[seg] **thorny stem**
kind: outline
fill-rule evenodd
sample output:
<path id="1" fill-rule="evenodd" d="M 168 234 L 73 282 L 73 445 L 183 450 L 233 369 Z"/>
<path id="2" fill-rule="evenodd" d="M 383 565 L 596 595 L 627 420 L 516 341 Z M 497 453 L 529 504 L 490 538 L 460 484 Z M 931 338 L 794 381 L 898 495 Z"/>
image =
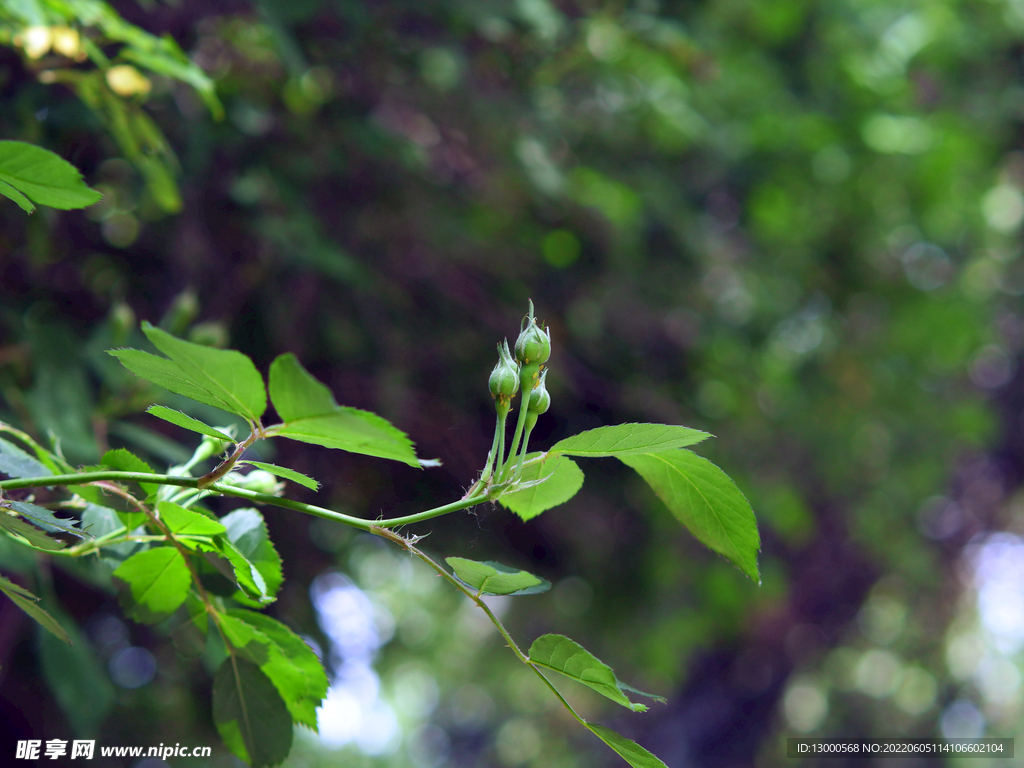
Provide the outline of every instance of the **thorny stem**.
<path id="1" fill-rule="evenodd" d="M 199 478 L 197 488 L 204 489 L 220 479 L 230 471 L 248 448 L 252 446 L 257 440 L 267 436 L 262 426 L 257 422 L 246 439 L 236 445 L 235 449 L 229 457 L 223 461 L 210 472 Z"/>
<path id="2" fill-rule="evenodd" d="M 519 647 L 501 622 L 478 593 L 461 583 L 439 564 L 414 545 L 421 537 L 404 537 L 388 529 L 372 526 L 370 532 L 388 539 L 421 560 L 474 602 L 487 616 L 499 632 L 508 646 L 522 662 L 533 671 L 554 694 L 573 717 L 584 727 L 588 727 L 586 722 L 573 708 L 558 690 Z"/>

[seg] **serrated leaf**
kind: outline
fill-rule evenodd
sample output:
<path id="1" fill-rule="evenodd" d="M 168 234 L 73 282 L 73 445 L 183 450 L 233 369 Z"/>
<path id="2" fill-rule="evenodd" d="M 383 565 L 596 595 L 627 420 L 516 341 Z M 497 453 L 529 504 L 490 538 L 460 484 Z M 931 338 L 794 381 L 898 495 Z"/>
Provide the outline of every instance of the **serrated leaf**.
<path id="1" fill-rule="evenodd" d="M 50 551 L 55 551 L 64 548 L 63 542 L 50 538 L 42 531 L 19 518 L 9 515 L 0 507 L 0 528 L 17 534 L 26 539 L 29 543 L 38 548 Z"/>
<path id="2" fill-rule="evenodd" d="M 47 476 L 53 474 L 51 470 L 25 452 L 6 440 L 0 438 L 0 472 L 12 478 L 27 478 Z"/>
<path id="3" fill-rule="evenodd" d="M 586 722 L 586 727 L 624 759 L 634 768 L 668 768 L 662 761 L 643 747 L 608 728 L 594 723 Z"/>
<path id="4" fill-rule="evenodd" d="M 220 521 L 227 530 L 227 538 L 256 569 L 265 583 L 267 596 L 274 598 L 283 580 L 280 558 L 269 538 L 266 526 L 262 516 L 256 509 L 242 508 L 224 516 Z"/>
<path id="5" fill-rule="evenodd" d="M 269 593 L 265 580 L 259 571 L 233 543 L 222 537 L 218 541 L 218 552 L 227 560 L 231 567 L 235 583 L 240 591 L 232 595 L 235 599 L 245 602 L 255 601 L 255 605 L 263 605 L 272 602 L 272 597 Z M 219 563 L 213 563 L 216 568 Z"/>
<path id="6" fill-rule="evenodd" d="M 543 479 L 541 483 L 522 490 L 504 493 L 498 497 L 498 502 L 515 513 L 526 522 L 546 510 L 564 503 L 573 497 L 582 486 L 585 477 L 576 463 L 564 456 L 551 456 L 543 461 L 524 466 L 521 482 L 531 482 Z M 527 459 L 536 458 L 542 454 L 534 452 L 527 455 Z"/>
<path id="7" fill-rule="evenodd" d="M 137 621 L 145 623 L 157 623 L 173 613 L 185 601 L 191 582 L 190 572 L 180 552 L 172 546 L 158 546 L 132 555 L 113 572 L 112 576 L 121 586 L 121 601 L 126 613 Z"/>
<path id="8" fill-rule="evenodd" d="M 617 425 L 600 427 L 563 439 L 549 449 L 548 454 L 561 454 L 584 457 L 602 457 L 656 453 L 695 444 L 712 436 L 708 433 L 683 426 L 645 423 L 629 423 Z"/>
<path id="9" fill-rule="evenodd" d="M 65 643 L 70 643 L 71 639 L 64 627 L 47 612 L 37 604 L 39 598 L 27 590 L 11 582 L 0 575 L 0 590 L 10 598 L 14 603 L 39 624 Z"/>
<path id="10" fill-rule="evenodd" d="M 265 615 L 245 610 L 232 610 L 222 618 L 222 624 L 233 645 L 243 648 L 248 659 L 260 665 L 261 670 L 271 679 L 285 703 L 294 721 L 317 731 L 316 710 L 326 693 L 328 685 L 327 675 L 312 649 L 283 624 Z M 251 648 L 254 643 L 265 647 Z"/>
<path id="11" fill-rule="evenodd" d="M 456 576 L 462 583 L 481 594 L 518 596 L 541 593 L 550 589 L 550 582 L 523 570 L 515 569 L 493 561 L 482 562 L 456 557 L 449 557 L 445 560 L 453 570 Z"/>
<path id="12" fill-rule="evenodd" d="M 204 515 L 171 502 L 161 501 L 158 505 L 158 511 L 161 519 L 170 529 L 174 533 L 179 534 L 212 536 L 225 533 L 226 529 L 222 523 Z"/>
<path id="13" fill-rule="evenodd" d="M 62 519 L 55 517 L 51 511 L 37 505 L 25 502 L 5 501 L 6 506 L 16 511 L 39 527 L 48 532 L 53 533 L 58 531 L 71 534 L 80 538 L 92 538 L 89 534 L 78 529 L 79 521 L 74 519 Z"/>
<path id="14" fill-rule="evenodd" d="M 418 468 L 422 465 L 417 459 L 411 442 L 406 435 L 381 417 L 368 411 L 337 405 L 329 389 L 305 370 L 294 355 L 289 353 L 277 357 L 270 367 L 269 380 L 270 398 L 283 423 L 273 428 L 273 434 L 300 441 L 361 454 L 396 460 Z"/>
<path id="15" fill-rule="evenodd" d="M 107 451 L 101 459 L 101 464 L 114 470 L 145 473 L 153 473 L 152 468 L 144 461 L 124 448 L 120 448 Z M 148 496 L 154 495 L 160 487 L 156 484 L 139 482 L 139 485 Z"/>
<path id="16" fill-rule="evenodd" d="M 240 759 L 254 768 L 276 765 L 287 757 L 292 743 L 292 719 L 284 702 L 272 682 L 256 664 L 235 654 L 230 656 L 222 663 L 214 677 L 213 692 L 213 715 L 216 727 L 226 746 Z"/>
<path id="17" fill-rule="evenodd" d="M 240 463 L 248 464 L 268 472 L 280 478 L 289 480 L 315 491 L 319 489 L 319 482 L 312 478 L 289 468 L 283 467 L 268 463 L 249 460 Z"/>
<path id="18" fill-rule="evenodd" d="M 75 735 L 81 738 L 95 738 L 114 701 L 115 695 L 113 686 L 105 669 L 84 634 L 72 618 L 58 608 L 51 607 L 52 614 L 66 630 L 69 640 L 67 644 L 59 642 L 52 633 L 40 632 L 38 638 L 40 664 L 43 676 L 72 727 Z"/>
<path id="19" fill-rule="evenodd" d="M 229 406 L 225 410 L 255 421 L 265 412 L 267 403 L 267 394 L 263 379 L 250 358 L 238 351 L 217 349 L 179 339 L 147 322 L 142 322 L 142 330 L 153 344 L 186 372 L 196 383 Z"/>
<path id="20" fill-rule="evenodd" d="M 624 692 L 610 667 L 599 660 L 576 642 L 562 635 L 546 634 L 536 639 L 532 645 L 528 654 L 530 662 L 536 666 L 550 669 L 586 685 L 615 702 L 634 711 L 642 712 L 648 709 L 647 705 L 631 702 Z M 657 699 L 661 698 L 644 694 Z"/>
<path id="21" fill-rule="evenodd" d="M 216 349 L 178 339 L 145 321 L 141 328 L 153 344 L 169 358 L 164 358 L 134 349 L 110 350 L 110 354 L 118 358 L 126 368 L 142 378 L 197 401 L 243 417 L 255 422 L 266 410 L 266 392 L 262 378 L 249 358 L 238 351 Z"/>
<path id="22" fill-rule="evenodd" d="M 103 195 L 85 185 L 79 172 L 75 167 L 52 152 L 28 143 L 16 141 L 0 141 L 0 181 L 16 190 L 37 204 L 45 205 L 64 210 L 82 208 L 99 201 Z"/>
<path id="23" fill-rule="evenodd" d="M 680 522 L 703 544 L 730 560 L 755 582 L 759 582 L 757 559 L 760 543 L 755 517 L 749 503 L 730 478 L 713 463 L 687 450 L 674 450 L 661 453 L 620 456 L 620 460 L 637 471 Z"/>
<path id="24" fill-rule="evenodd" d="M 159 405 L 152 405 L 146 409 L 148 413 L 183 428 L 221 440 L 232 441 L 230 436 L 180 411 Z"/>

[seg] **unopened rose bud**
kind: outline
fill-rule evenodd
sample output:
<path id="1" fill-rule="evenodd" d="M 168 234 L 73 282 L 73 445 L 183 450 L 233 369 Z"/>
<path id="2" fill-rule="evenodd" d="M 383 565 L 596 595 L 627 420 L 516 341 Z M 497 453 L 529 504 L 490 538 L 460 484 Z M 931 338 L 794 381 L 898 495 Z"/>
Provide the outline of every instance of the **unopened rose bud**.
<path id="1" fill-rule="evenodd" d="M 489 387 L 492 397 L 498 400 L 499 404 L 508 402 L 519 390 L 519 364 L 513 359 L 506 340 L 501 344 L 497 345 L 499 360 L 489 376 Z"/>

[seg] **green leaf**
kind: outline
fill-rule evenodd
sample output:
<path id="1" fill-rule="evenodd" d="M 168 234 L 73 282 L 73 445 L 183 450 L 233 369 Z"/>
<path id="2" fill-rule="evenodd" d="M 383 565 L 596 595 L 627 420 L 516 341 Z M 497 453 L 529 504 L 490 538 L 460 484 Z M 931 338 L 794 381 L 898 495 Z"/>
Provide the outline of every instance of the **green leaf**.
<path id="1" fill-rule="evenodd" d="M 15 141 L 0 141 L 0 182 L 15 189 L 35 203 L 65 210 L 81 208 L 91 205 L 103 198 L 100 193 L 88 187 L 75 167 L 52 152 L 28 143 Z M 15 199 L 24 209 L 23 202 Z"/>
<path id="2" fill-rule="evenodd" d="M 144 473 L 153 473 L 152 468 L 144 461 L 124 448 L 107 451 L 101 459 L 101 464 L 114 470 Z M 153 496 L 159 489 L 159 485 L 154 483 L 144 483 L 140 482 L 139 485 L 148 496 Z"/>
<path id="3" fill-rule="evenodd" d="M 89 534 L 79 529 L 79 521 L 74 519 L 68 520 L 58 518 L 49 510 L 31 503 L 12 501 L 7 501 L 3 503 L 8 507 L 16 511 L 39 527 L 48 532 L 53 533 L 58 531 L 71 534 L 80 538 L 92 538 Z"/>
<path id="4" fill-rule="evenodd" d="M 553 670 L 588 686 L 615 702 L 634 711 L 643 712 L 649 708 L 645 705 L 631 702 L 616 678 L 612 669 L 591 654 L 579 644 L 565 636 L 554 634 L 545 634 L 533 642 L 528 655 L 530 662 L 536 666 Z M 664 702 L 664 699 L 648 694 L 644 695 Z"/>
<path id="5" fill-rule="evenodd" d="M 273 428 L 273 434 L 300 441 L 361 454 L 396 460 L 417 468 L 421 466 L 407 436 L 384 419 L 368 411 L 337 405 L 329 389 L 305 370 L 294 355 L 289 353 L 277 357 L 270 367 L 269 380 L 270 398 L 284 424 Z"/>
<path id="6" fill-rule="evenodd" d="M 526 482 L 542 480 L 539 484 L 517 491 L 503 493 L 498 498 L 498 502 L 515 513 L 525 521 L 533 518 L 550 508 L 557 506 L 571 499 L 582 487 L 584 476 L 578 465 L 569 458 L 560 455 L 550 457 L 531 465 L 524 465 L 521 481 Z M 529 453 L 527 459 L 539 457 L 542 453 Z"/>
<path id="7" fill-rule="evenodd" d="M 668 768 L 663 762 L 643 747 L 608 728 L 594 723 L 586 722 L 586 727 L 624 759 L 634 768 Z"/>
<path id="8" fill-rule="evenodd" d="M 22 194 L 17 189 L 6 183 L 0 180 L 0 194 L 12 200 L 27 213 L 32 214 L 35 210 L 35 206 Z"/>
<path id="9" fill-rule="evenodd" d="M 551 583 L 525 571 L 512 568 L 492 561 L 480 562 L 457 557 L 449 557 L 445 560 L 453 570 L 459 581 L 481 594 L 494 595 L 525 595 L 542 593 L 550 589 Z"/>
<path id="10" fill-rule="evenodd" d="M 242 463 L 248 464 L 268 472 L 278 477 L 289 480 L 315 491 L 319 489 L 319 482 L 312 478 L 289 468 L 282 467 L 272 464 L 249 460 L 244 460 Z"/>
<path id="11" fill-rule="evenodd" d="M 219 520 L 227 530 L 227 538 L 258 572 L 265 583 L 267 595 L 273 599 L 283 580 L 280 558 L 269 538 L 266 526 L 262 516 L 256 509 L 244 508 L 232 512 Z"/>
<path id="12" fill-rule="evenodd" d="M 227 532 L 225 526 L 220 522 L 204 515 L 171 502 L 161 501 L 158 505 L 159 517 L 170 529 L 173 533 L 180 534 L 213 536 Z"/>
<path id="13" fill-rule="evenodd" d="M 95 738 L 114 702 L 115 694 L 107 672 L 88 641 L 73 619 L 61 610 L 51 607 L 53 614 L 67 631 L 69 640 L 67 644 L 58 641 L 50 632 L 40 632 L 38 638 L 40 664 L 43 676 L 72 727 L 74 734 L 81 738 Z"/>
<path id="14" fill-rule="evenodd" d="M 0 422 L 0 432 L 6 432 L 15 436 L 22 442 L 32 448 L 36 455 L 37 460 L 53 474 L 74 471 L 63 457 L 55 455 L 40 445 L 27 434 L 8 425 Z"/>
<path id="15" fill-rule="evenodd" d="M 243 417 L 255 422 L 266 410 L 266 392 L 262 378 L 249 358 L 238 351 L 216 349 L 178 339 L 145 321 L 141 327 L 152 343 L 169 358 L 164 358 L 134 349 L 111 350 L 110 354 L 118 358 L 124 366 L 140 377 L 176 393 L 197 401 Z"/>
<path id="16" fill-rule="evenodd" d="M 273 601 L 273 597 L 269 593 L 265 580 L 254 564 L 250 562 L 234 544 L 222 537 L 218 542 L 218 551 L 230 564 L 238 591 L 231 595 L 237 600 L 248 603 L 255 601 L 255 605 L 263 605 Z M 213 565 L 223 572 L 222 568 L 220 563 L 214 562 Z"/>
<path id="17" fill-rule="evenodd" d="M 278 764 L 288 756 L 292 741 L 292 719 L 284 702 L 271 680 L 256 664 L 235 654 L 226 658 L 215 674 L 213 688 L 213 716 L 218 731 L 225 744 L 238 758 L 256 768 Z"/>
<path id="18" fill-rule="evenodd" d="M 12 478 L 27 478 L 47 476 L 53 474 L 51 470 L 11 443 L 0 437 L 0 471 Z"/>
<path id="19" fill-rule="evenodd" d="M 0 591 L 7 595 L 14 603 L 39 624 L 65 643 L 71 643 L 71 639 L 64 627 L 42 608 L 37 603 L 39 598 L 27 590 L 11 582 L 0 575 Z"/>
<path id="20" fill-rule="evenodd" d="M 730 478 L 713 463 L 687 450 L 674 450 L 661 453 L 620 456 L 620 460 L 637 471 L 651 487 L 672 513 L 703 544 L 730 560 L 755 582 L 759 582 L 757 559 L 760 543 L 755 517 L 749 503 Z"/>
<path id="21" fill-rule="evenodd" d="M 158 405 L 153 405 L 147 408 L 147 412 L 157 417 L 183 428 L 205 435 L 222 440 L 232 441 L 231 437 L 223 432 L 177 410 Z"/>
<path id="22" fill-rule="evenodd" d="M 328 678 L 321 663 L 314 652 L 301 638 L 280 622 L 266 615 L 247 610 L 237 609 L 227 613 L 226 631 L 232 635 L 232 642 L 241 641 L 246 645 L 250 638 L 266 644 L 267 650 L 262 663 L 258 657 L 249 659 L 258 663 L 277 688 L 295 722 L 317 731 L 317 720 L 316 711 L 328 690 Z"/>
<path id="23" fill-rule="evenodd" d="M 698 443 L 710 437 L 709 433 L 682 426 L 644 423 L 630 423 L 601 427 L 571 436 L 556 443 L 547 453 L 562 454 L 584 457 L 600 457 L 655 453 Z"/>
<path id="24" fill-rule="evenodd" d="M 112 573 L 115 583 L 120 582 L 122 607 L 134 620 L 145 623 L 157 623 L 173 613 L 185 601 L 191 582 L 190 572 L 180 552 L 172 546 L 158 546 L 132 555 Z"/>
<path id="25" fill-rule="evenodd" d="M 0 508 L 0 528 L 24 537 L 29 543 L 38 548 L 50 551 L 55 551 L 64 548 L 63 542 L 50 538 L 40 530 L 21 519 L 8 514 Z"/>

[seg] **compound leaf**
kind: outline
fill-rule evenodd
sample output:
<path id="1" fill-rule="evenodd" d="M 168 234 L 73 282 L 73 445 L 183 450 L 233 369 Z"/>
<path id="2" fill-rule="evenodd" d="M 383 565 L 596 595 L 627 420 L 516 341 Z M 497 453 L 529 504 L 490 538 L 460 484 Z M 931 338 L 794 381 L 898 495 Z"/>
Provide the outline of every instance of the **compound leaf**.
<path id="1" fill-rule="evenodd" d="M 384 419 L 370 412 L 337 404 L 328 388 L 317 380 L 303 368 L 294 355 L 289 353 L 277 357 L 270 367 L 269 378 L 270 398 L 283 423 L 273 428 L 273 434 L 300 441 L 372 456 L 400 461 L 417 468 L 421 466 L 407 436 Z"/>
<path id="2" fill-rule="evenodd" d="M 665 764 L 653 754 L 636 743 L 622 736 L 613 730 L 597 724 L 586 722 L 586 727 L 625 760 L 634 768 L 668 768 Z"/>
<path id="3" fill-rule="evenodd" d="M 152 343 L 168 357 L 164 358 L 134 349 L 111 350 L 110 354 L 118 358 L 124 366 L 139 376 L 171 391 L 253 421 L 257 420 L 266 409 L 266 392 L 262 378 L 250 358 L 235 350 L 221 350 L 181 340 L 145 321 L 141 327 Z"/>
<path id="4" fill-rule="evenodd" d="M 240 759 L 254 768 L 275 765 L 283 761 L 290 751 L 292 740 L 292 719 L 285 704 L 273 683 L 258 665 L 236 654 L 230 654 L 215 673 L 213 688 L 213 717 L 220 736 L 231 751 Z"/>
<path id="5" fill-rule="evenodd" d="M 531 646 L 528 656 L 531 664 L 558 672 L 590 687 L 615 702 L 634 711 L 643 712 L 649 708 L 645 705 L 631 702 L 609 666 L 600 661 L 576 642 L 565 636 L 554 634 L 548 634 L 537 638 Z M 660 697 L 642 694 L 663 701 Z"/>
<path id="6" fill-rule="evenodd" d="M 121 602 L 126 612 L 137 621 L 145 623 L 157 623 L 171 614 L 185 601 L 191 581 L 190 572 L 182 556 L 176 548 L 169 546 L 159 546 L 134 554 L 123 562 L 112 574 L 121 591 Z"/>
<path id="7" fill-rule="evenodd" d="M 673 450 L 659 453 L 619 456 L 620 460 L 637 471 L 676 517 L 703 544 L 730 560 L 755 582 L 759 581 L 757 559 L 760 543 L 755 517 L 749 503 L 730 478 L 713 463 L 687 450 Z"/>
<path id="8" fill-rule="evenodd" d="M 655 453 L 698 443 L 712 436 L 705 432 L 683 426 L 645 423 L 629 423 L 617 425 L 600 427 L 563 439 L 549 449 L 548 454 L 562 454 L 584 457 L 603 457 Z"/>
<path id="9" fill-rule="evenodd" d="M 230 436 L 180 411 L 159 405 L 153 405 L 147 408 L 147 412 L 157 417 L 186 429 L 221 440 L 232 441 Z"/>
<path id="10" fill-rule="evenodd" d="M 493 595 L 525 595 L 542 593 L 550 589 L 551 583 L 526 571 L 513 568 L 492 561 L 482 562 L 456 557 L 449 557 L 445 560 L 453 570 L 457 579 L 480 594 Z"/>
<path id="11" fill-rule="evenodd" d="M 0 141 L 0 181 L 4 186 L 0 189 L 0 193 L 10 198 L 31 214 L 31 203 L 27 209 L 25 197 L 36 203 L 64 210 L 83 208 L 99 201 L 103 196 L 85 184 L 78 169 L 54 153 L 34 145 L 17 141 Z M 21 194 L 17 196 L 10 195 L 10 188 Z"/>
<path id="12" fill-rule="evenodd" d="M 538 484 L 518 491 L 504 493 L 498 497 L 499 503 L 512 511 L 525 521 L 533 518 L 550 508 L 557 506 L 571 499 L 582 486 L 585 477 L 577 464 L 566 456 L 551 456 L 531 465 L 524 465 L 521 481 L 526 482 L 544 480 Z M 541 453 L 529 453 L 527 459 L 539 457 Z"/>

